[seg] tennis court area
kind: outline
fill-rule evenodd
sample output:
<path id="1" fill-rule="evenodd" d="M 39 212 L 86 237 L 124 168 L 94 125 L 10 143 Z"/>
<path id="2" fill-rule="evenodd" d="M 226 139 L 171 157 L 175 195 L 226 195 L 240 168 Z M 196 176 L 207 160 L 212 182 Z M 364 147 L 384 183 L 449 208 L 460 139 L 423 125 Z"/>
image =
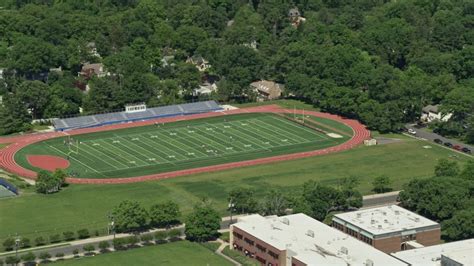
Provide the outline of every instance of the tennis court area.
<path id="1" fill-rule="evenodd" d="M 124 177 L 163 172 L 244 160 L 329 147 L 347 141 L 348 137 L 335 139 L 313 129 L 274 114 L 254 113 L 208 118 L 133 128 L 109 131 L 52 139 L 31 145 L 19 151 L 15 159 L 26 168 L 34 169 L 25 159 L 26 155 L 39 154 L 59 156 L 70 161 L 70 165 L 67 170 L 70 175 L 77 177 L 94 177 L 98 178 L 111 177 Z"/>

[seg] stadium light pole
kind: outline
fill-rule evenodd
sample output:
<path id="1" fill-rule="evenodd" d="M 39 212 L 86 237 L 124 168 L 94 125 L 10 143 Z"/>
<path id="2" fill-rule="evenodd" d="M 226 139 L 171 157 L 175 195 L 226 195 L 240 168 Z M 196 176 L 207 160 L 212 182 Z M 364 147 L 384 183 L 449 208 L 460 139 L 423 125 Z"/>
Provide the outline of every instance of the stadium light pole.
<path id="1" fill-rule="evenodd" d="M 113 232 L 114 240 L 115 238 L 115 221 L 114 217 L 110 212 L 107 216 L 109 221 L 108 226 L 108 234 L 109 236 L 111 231 Z"/>
<path id="2" fill-rule="evenodd" d="M 231 225 L 233 221 L 232 218 L 232 212 L 235 205 L 234 205 L 232 197 L 229 202 L 228 206 L 230 213 L 230 223 Z"/>
<path id="3" fill-rule="evenodd" d="M 20 241 L 21 241 L 19 236 L 17 235 L 19 234 L 16 234 L 15 241 L 15 255 L 18 260 L 18 252 Z"/>

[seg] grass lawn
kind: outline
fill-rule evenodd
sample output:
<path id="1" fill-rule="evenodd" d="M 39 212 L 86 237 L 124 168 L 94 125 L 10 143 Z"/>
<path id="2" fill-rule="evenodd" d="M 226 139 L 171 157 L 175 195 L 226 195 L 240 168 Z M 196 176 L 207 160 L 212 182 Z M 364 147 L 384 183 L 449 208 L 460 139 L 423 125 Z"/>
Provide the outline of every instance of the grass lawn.
<path id="1" fill-rule="evenodd" d="M 234 250 L 230 250 L 230 248 L 229 247 L 225 247 L 223 251 L 221 252 L 231 258 L 240 263 L 244 266 L 257 266 L 261 264 L 258 261 L 245 256 L 241 253 L 238 251 Z"/>
<path id="2" fill-rule="evenodd" d="M 70 165 L 67 170 L 72 175 L 76 177 L 101 178 L 126 177 L 144 175 L 251 159 L 325 148 L 347 141 L 352 134 L 339 139 L 331 138 L 322 133 L 282 117 L 271 114 L 241 114 L 178 122 L 161 125 L 157 125 L 94 133 L 76 136 L 71 140 L 64 137 L 48 140 L 28 146 L 19 151 L 15 156 L 16 161 L 21 165 L 32 170 L 39 170 L 28 164 L 27 155 L 53 155 L 69 159 Z M 327 119 L 321 124 L 343 128 L 348 128 L 338 122 Z"/>
<path id="3" fill-rule="evenodd" d="M 258 106 L 275 104 L 287 109 L 294 109 L 292 108 L 310 110 L 315 111 L 319 111 L 319 108 L 317 108 L 310 104 L 308 104 L 298 100 L 286 99 L 280 99 L 278 100 L 274 100 L 262 102 L 255 102 L 239 104 L 229 104 L 236 107 L 241 108 Z"/>
<path id="4" fill-rule="evenodd" d="M 356 188 L 365 194 L 371 194 L 372 180 L 379 175 L 388 175 L 393 181 L 393 188 L 396 190 L 413 177 L 429 177 L 433 175 L 434 166 L 439 158 L 452 158 L 462 163 L 467 157 L 431 143 L 416 140 L 400 135 L 389 135 L 403 140 L 392 144 L 369 147 L 361 146 L 351 150 L 333 154 L 271 164 L 239 168 L 220 172 L 202 174 L 141 183 L 110 185 L 71 185 L 58 193 L 50 195 L 42 195 L 34 193 L 25 193 L 18 197 L 0 200 L 0 242 L 9 235 L 17 233 L 33 240 L 38 234 L 47 237 L 55 233 L 61 233 L 67 230 L 74 231 L 84 228 L 105 232 L 107 225 L 106 213 L 121 201 L 126 199 L 139 201 L 147 208 L 154 203 L 170 200 L 177 202 L 185 214 L 191 210 L 194 204 L 203 198 L 208 198 L 216 209 L 223 215 L 227 215 L 226 209 L 228 192 L 235 187 L 253 187 L 257 192 L 259 197 L 272 188 L 280 189 L 286 193 L 297 193 L 304 182 L 310 180 L 316 180 L 325 184 L 336 185 L 343 177 L 354 176 L 359 177 L 360 185 Z M 424 148 L 427 144 L 432 148 Z"/>
<path id="5" fill-rule="evenodd" d="M 103 265 L 112 265 L 116 266 L 121 265 L 174 265 L 178 266 L 187 265 L 217 266 L 224 265 L 232 265 L 232 264 L 219 255 L 215 254 L 208 249 L 198 244 L 185 241 L 171 243 L 155 246 L 144 247 L 131 250 L 104 254 L 92 257 L 77 259 L 67 260 L 60 262 L 54 264 L 57 265 L 70 265 L 74 266 Z"/>

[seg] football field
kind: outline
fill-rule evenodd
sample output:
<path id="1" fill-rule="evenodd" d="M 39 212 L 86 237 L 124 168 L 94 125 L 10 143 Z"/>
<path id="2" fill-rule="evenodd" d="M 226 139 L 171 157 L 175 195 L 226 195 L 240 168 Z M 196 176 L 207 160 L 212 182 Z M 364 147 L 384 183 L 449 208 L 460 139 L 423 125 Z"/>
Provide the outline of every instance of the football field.
<path id="1" fill-rule="evenodd" d="M 121 177 L 162 172 L 243 160 L 328 147 L 344 142 L 348 137 L 335 139 L 313 129 L 276 115 L 270 114 L 244 114 L 185 121 L 128 129 L 102 132 L 48 140 L 27 147 L 19 152 L 18 162 L 22 162 L 21 156 L 36 154 L 54 155 L 70 160 L 70 165 L 67 170 L 70 175 L 78 177 Z"/>

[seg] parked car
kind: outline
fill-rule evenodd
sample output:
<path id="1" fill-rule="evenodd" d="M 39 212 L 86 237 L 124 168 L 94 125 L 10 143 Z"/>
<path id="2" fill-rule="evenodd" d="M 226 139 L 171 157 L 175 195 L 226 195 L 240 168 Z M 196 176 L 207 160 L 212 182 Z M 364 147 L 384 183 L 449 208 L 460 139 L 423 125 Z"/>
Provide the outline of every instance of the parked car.
<path id="1" fill-rule="evenodd" d="M 450 144 L 452 143 L 446 142 L 443 144 L 447 147 L 451 147 L 454 145 Z"/>
<path id="2" fill-rule="evenodd" d="M 462 149 L 463 148 L 459 145 L 454 145 L 452 148 L 456 150 L 461 151 Z"/>
<path id="3" fill-rule="evenodd" d="M 461 149 L 461 151 L 469 154 L 471 153 L 471 150 L 468 148 L 465 147 Z"/>
<path id="4" fill-rule="evenodd" d="M 439 139 L 434 139 L 434 142 L 438 144 L 443 144 L 443 141 Z"/>
<path id="5" fill-rule="evenodd" d="M 410 128 L 408 129 L 408 133 L 412 135 L 416 135 L 416 131 L 414 129 Z"/>

